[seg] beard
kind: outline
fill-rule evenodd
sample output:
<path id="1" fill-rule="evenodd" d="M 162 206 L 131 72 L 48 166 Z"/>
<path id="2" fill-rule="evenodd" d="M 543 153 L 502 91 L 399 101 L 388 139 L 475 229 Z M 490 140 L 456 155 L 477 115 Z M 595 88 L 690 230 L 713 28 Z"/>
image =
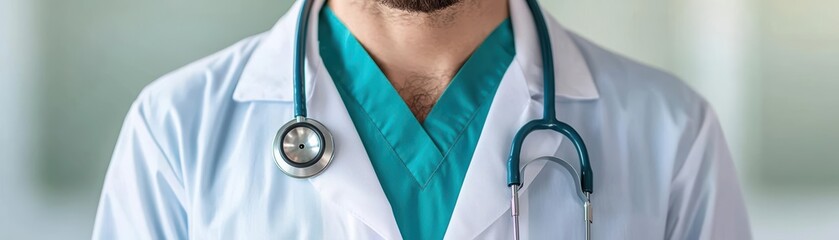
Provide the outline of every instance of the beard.
<path id="1" fill-rule="evenodd" d="M 447 8 L 461 2 L 461 0 L 375 0 L 378 2 L 388 7 L 404 11 L 412 12 L 425 13 L 430 13 Z"/>

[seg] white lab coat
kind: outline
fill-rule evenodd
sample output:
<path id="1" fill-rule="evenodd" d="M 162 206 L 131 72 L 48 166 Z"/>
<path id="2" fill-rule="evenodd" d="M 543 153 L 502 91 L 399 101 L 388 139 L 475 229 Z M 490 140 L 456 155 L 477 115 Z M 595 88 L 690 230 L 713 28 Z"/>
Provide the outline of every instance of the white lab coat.
<path id="1" fill-rule="evenodd" d="M 296 19 L 301 5 L 298 1 L 269 32 L 243 40 L 229 48 L 165 76 L 145 88 L 128 112 L 105 180 L 93 235 L 95 239 L 402 239 L 392 211 L 342 101 L 319 56 L 316 38 L 318 17 L 310 18 L 306 68 L 309 116 L 322 122 L 332 131 L 336 145 L 334 162 L 320 175 L 307 179 L 294 179 L 283 174 L 272 161 L 271 144 L 277 130 L 292 117 L 292 68 Z M 594 212 L 593 239 L 750 239 L 750 230 L 734 167 L 716 116 L 707 102 L 675 77 L 610 53 L 563 29 L 554 19 L 547 17 L 556 66 L 557 116 L 578 130 L 589 148 L 594 175 Z M 497 91 L 446 232 L 445 239 L 511 239 L 512 233 L 505 163 L 513 135 L 527 121 L 542 117 L 542 63 L 531 13 L 523 1 L 509 1 L 517 53 Z M 529 166 L 523 177 L 524 187 L 521 192 L 522 236 L 526 239 L 581 239 L 584 231 L 583 212 L 571 176 L 555 164 L 540 162 Z M 538 132 L 527 139 L 522 161 L 546 155 L 562 157 L 578 167 L 572 145 L 557 134 Z M 314 11 L 319 11 L 323 1 L 316 1 Z"/>

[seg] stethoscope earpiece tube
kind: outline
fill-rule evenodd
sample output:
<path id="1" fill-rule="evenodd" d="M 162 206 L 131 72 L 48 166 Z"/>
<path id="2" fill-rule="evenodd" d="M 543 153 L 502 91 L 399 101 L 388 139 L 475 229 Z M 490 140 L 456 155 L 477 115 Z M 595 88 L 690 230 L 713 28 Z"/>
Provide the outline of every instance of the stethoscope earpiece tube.
<path id="1" fill-rule="evenodd" d="M 305 64 L 308 21 L 313 5 L 314 0 L 303 0 L 303 6 L 301 9 L 298 19 L 298 23 L 296 27 L 296 34 L 294 55 L 293 72 L 293 77 L 294 111 L 295 117 L 307 117 L 307 109 L 305 89 Z"/>
<path id="2" fill-rule="evenodd" d="M 516 134 L 513 139 L 507 165 L 507 184 L 511 189 L 511 212 L 513 223 L 513 236 L 516 240 L 520 238 L 519 227 L 519 188 L 522 188 L 520 161 L 521 152 L 525 138 L 535 130 L 551 130 L 561 133 L 571 141 L 576 149 L 580 163 L 580 190 L 585 197 L 583 201 L 585 228 L 585 239 L 591 239 L 591 226 L 593 215 L 590 197 L 593 192 L 593 175 L 587 150 L 581 136 L 569 125 L 556 119 L 555 98 L 555 78 L 552 48 L 549 33 L 545 19 L 537 0 L 526 0 L 534 21 L 538 36 L 541 50 L 543 73 L 543 108 L 543 118 L 531 121 L 524 125 Z"/>
<path id="3" fill-rule="evenodd" d="M 581 191 L 588 193 L 593 193 L 593 176 L 590 164 L 588 153 L 582 138 L 577 131 L 567 124 L 556 119 L 555 100 L 555 79 L 552 49 L 550 38 L 544 16 L 536 0 L 525 0 L 532 13 L 540 44 L 543 69 L 543 84 L 544 88 L 543 93 L 543 118 L 529 122 L 516 133 L 511 146 L 510 154 L 508 158 L 508 177 L 507 186 L 521 186 L 520 171 L 520 155 L 524 140 L 530 133 L 536 130 L 553 130 L 561 133 L 571 140 L 576 149 L 580 163 L 581 171 L 580 175 Z"/>

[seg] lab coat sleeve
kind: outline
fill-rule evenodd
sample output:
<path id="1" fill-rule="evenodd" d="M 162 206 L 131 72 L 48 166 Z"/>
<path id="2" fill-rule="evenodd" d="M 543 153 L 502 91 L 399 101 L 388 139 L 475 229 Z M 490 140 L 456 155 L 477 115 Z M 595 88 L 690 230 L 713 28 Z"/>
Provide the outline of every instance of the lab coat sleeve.
<path id="1" fill-rule="evenodd" d="M 149 119 L 148 97 L 142 94 L 129 110 L 120 134 L 107 172 L 96 217 L 92 239 L 187 239 L 187 217 L 185 203 L 184 185 L 170 158 L 155 138 Z"/>
<path id="2" fill-rule="evenodd" d="M 670 191 L 666 233 L 666 239 L 734 239 L 738 240 L 751 239 L 751 234 L 746 211 L 734 165 L 719 123 L 713 110 L 706 105 L 695 138 L 685 143 L 688 149 L 683 162 L 677 163 L 675 167 Z"/>

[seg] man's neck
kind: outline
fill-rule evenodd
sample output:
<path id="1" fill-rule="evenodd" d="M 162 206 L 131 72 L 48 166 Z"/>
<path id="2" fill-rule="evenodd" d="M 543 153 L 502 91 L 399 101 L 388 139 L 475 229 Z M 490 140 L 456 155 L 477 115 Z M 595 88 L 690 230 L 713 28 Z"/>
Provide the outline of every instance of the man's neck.
<path id="1" fill-rule="evenodd" d="M 472 53 L 483 41 L 509 14 L 507 0 L 465 0 L 450 7 L 431 13 L 416 13 L 390 8 L 379 3 L 375 0 L 332 0 L 327 2 L 336 15 L 347 27 L 364 47 L 384 73 L 421 123 L 449 82 Z"/>

